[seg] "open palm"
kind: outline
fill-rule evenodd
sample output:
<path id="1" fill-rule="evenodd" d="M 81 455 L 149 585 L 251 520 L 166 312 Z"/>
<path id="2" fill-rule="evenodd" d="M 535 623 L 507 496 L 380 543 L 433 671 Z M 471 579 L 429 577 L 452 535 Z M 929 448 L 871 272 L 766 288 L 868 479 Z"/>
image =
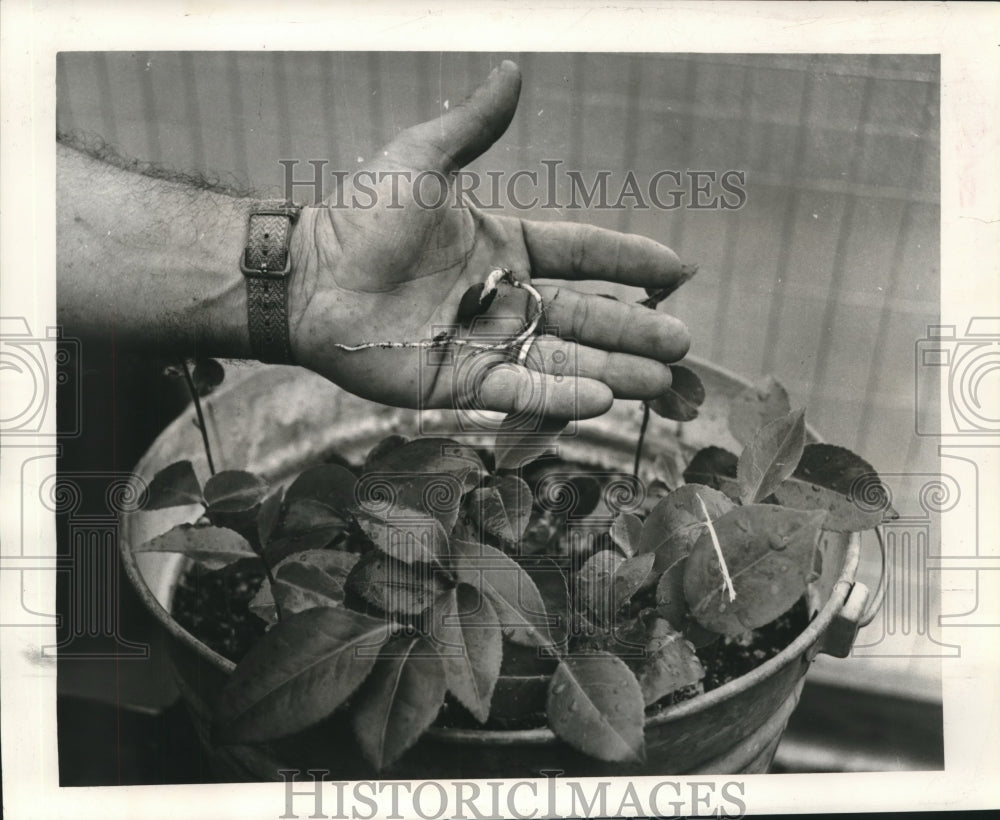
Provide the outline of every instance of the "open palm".
<path id="1" fill-rule="evenodd" d="M 374 196 L 348 187 L 338 194 L 337 203 L 372 202 L 372 207 L 332 207 L 332 202 L 304 211 L 292 239 L 293 275 L 290 302 L 292 340 L 297 362 L 323 374 L 350 391 L 379 402 L 406 407 L 468 406 L 506 412 L 531 410 L 559 417 L 589 417 L 606 412 L 614 398 L 654 398 L 671 384 L 667 364 L 684 356 L 690 340 L 683 324 L 668 315 L 556 285 L 537 285 L 545 305 L 544 328 L 523 365 L 507 350 L 439 343 L 434 347 L 374 347 L 352 351 L 337 348 L 371 342 L 427 342 L 444 333 L 484 345 L 503 344 L 522 329 L 536 307 L 526 290 L 502 285 L 488 311 L 470 324 L 458 322 L 459 304 L 467 290 L 498 267 L 509 268 L 520 283 L 540 279 L 596 279 L 657 288 L 669 287 L 683 275 L 676 254 L 651 240 L 573 223 L 537 222 L 487 214 L 441 190 L 453 173 L 488 149 L 504 132 L 516 109 L 521 79 L 516 65 L 505 61 L 467 101 L 438 119 L 407 129 L 385 147 L 372 167 Z"/>

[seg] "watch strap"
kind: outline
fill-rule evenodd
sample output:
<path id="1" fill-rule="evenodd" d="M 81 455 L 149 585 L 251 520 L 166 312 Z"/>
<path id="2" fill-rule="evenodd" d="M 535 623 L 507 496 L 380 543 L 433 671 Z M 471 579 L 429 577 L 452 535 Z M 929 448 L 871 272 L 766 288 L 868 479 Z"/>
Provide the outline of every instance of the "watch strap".
<path id="1" fill-rule="evenodd" d="M 252 355 L 261 362 L 292 364 L 288 316 L 288 288 L 291 271 L 289 245 L 293 226 L 301 209 L 283 201 L 258 203 L 249 213 L 247 241 L 240 267 L 246 280 L 248 326 Z"/>

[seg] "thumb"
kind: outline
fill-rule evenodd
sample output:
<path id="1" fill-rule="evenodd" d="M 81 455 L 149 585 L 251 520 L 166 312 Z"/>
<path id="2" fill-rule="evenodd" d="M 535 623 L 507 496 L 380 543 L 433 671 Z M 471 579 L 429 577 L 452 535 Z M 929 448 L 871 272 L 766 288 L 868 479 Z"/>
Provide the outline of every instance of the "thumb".
<path id="1" fill-rule="evenodd" d="M 422 170 L 435 170 L 447 174 L 459 169 L 485 152 L 506 130 L 515 112 L 520 92 L 521 78 L 519 69 L 513 61 L 505 60 L 468 99 L 441 117 L 418 125 L 405 130 L 385 148 L 388 162 Z"/>

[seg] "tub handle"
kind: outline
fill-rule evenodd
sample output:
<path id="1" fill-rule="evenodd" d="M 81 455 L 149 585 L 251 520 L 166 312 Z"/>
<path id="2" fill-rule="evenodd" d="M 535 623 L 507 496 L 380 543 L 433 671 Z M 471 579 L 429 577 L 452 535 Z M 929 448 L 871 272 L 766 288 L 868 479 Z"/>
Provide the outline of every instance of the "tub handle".
<path id="1" fill-rule="evenodd" d="M 861 619 L 868 599 L 869 591 L 865 584 L 858 582 L 853 584 L 841 609 L 834 617 L 825 631 L 820 652 L 839 658 L 847 658 L 850 654 L 856 637 L 861 627 Z"/>
<path id="2" fill-rule="evenodd" d="M 873 596 L 870 597 L 868 587 L 860 582 L 855 582 L 848 592 L 843 606 L 831 622 L 824 635 L 820 651 L 837 658 L 845 658 L 850 655 L 858 632 L 873 621 L 883 604 L 886 590 L 886 558 L 884 541 L 881 526 L 876 529 L 881 561 L 881 569 L 878 585 Z"/>
<path id="3" fill-rule="evenodd" d="M 859 627 L 865 627 L 872 623 L 883 604 L 886 592 L 886 553 L 882 526 L 877 526 L 875 531 L 879 547 L 881 565 L 878 585 L 870 603 L 859 621 Z"/>

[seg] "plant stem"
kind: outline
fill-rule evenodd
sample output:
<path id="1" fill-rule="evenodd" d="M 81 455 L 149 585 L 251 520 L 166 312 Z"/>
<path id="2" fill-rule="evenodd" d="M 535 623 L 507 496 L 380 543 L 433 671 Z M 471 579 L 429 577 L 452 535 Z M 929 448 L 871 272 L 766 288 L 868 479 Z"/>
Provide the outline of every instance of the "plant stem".
<path id="1" fill-rule="evenodd" d="M 201 433 L 210 473 L 213 477 L 216 474 L 204 417 L 197 389 L 195 385 L 186 360 L 182 360 L 182 366 L 186 382 L 195 407 L 197 416 L 199 429 Z"/>
<path id="2" fill-rule="evenodd" d="M 650 417 L 650 408 L 648 403 L 643 402 L 643 415 L 635 452 L 633 472 L 633 477 L 638 478 L 639 469 L 644 441 Z"/>
<path id="3" fill-rule="evenodd" d="M 275 593 L 276 587 L 276 581 L 274 577 L 270 566 L 264 556 L 263 547 L 260 553 L 261 563 L 263 564 L 268 582 L 271 587 L 272 598 L 274 599 L 276 619 L 280 623 L 284 618 L 283 614 Z"/>

